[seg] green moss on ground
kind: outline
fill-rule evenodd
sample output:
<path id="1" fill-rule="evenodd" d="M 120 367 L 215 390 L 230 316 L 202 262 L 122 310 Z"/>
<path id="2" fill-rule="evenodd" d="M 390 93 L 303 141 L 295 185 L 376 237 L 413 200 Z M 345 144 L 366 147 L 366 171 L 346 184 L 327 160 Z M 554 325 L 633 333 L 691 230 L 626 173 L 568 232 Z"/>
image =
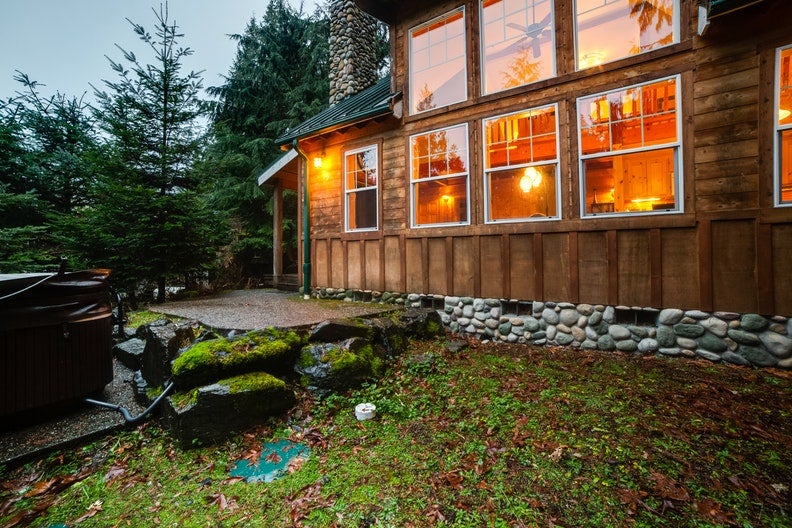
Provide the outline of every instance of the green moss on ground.
<path id="1" fill-rule="evenodd" d="M 270 391 L 274 390 L 281 391 L 286 389 L 286 384 L 284 381 L 264 372 L 253 372 L 218 381 L 217 385 L 227 386 L 232 394 L 248 391 Z"/>

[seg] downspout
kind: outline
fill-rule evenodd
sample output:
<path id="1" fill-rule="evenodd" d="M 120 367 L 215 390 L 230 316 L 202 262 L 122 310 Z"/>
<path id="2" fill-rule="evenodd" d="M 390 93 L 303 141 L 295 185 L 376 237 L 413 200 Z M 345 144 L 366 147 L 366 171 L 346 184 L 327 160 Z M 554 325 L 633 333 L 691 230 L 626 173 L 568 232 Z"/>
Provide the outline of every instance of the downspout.
<path id="1" fill-rule="evenodd" d="M 308 170 L 307 168 L 308 158 L 305 153 L 300 150 L 296 137 L 292 142 L 292 146 L 302 159 L 301 179 L 303 184 L 302 202 L 303 200 L 303 210 L 302 214 L 303 218 L 303 295 L 304 299 L 310 298 L 310 276 L 311 272 L 310 253 L 310 224 L 309 217 L 310 211 L 309 202 L 308 179 Z"/>

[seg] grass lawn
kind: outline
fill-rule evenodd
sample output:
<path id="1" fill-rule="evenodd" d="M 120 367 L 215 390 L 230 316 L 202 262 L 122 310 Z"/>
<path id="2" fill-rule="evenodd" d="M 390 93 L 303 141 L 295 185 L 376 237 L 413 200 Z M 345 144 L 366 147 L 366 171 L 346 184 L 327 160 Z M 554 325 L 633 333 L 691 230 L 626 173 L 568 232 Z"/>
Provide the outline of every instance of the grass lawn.
<path id="1" fill-rule="evenodd" d="M 446 339 L 413 343 L 382 380 L 354 392 L 318 400 L 302 392 L 297 406 L 287 415 L 215 447 L 181 451 L 156 421 L 17 469 L 0 468 L 0 526 L 114 526 L 411 527 L 551 527 L 665 526 L 674 527 L 792 527 L 792 379 L 788 372 L 752 370 L 698 361 L 472 342 L 461 352 L 449 352 Z M 290 468 L 290 473 L 272 483 L 246 483 L 228 473 L 238 459 L 257 460 L 263 442 L 286 437 L 310 445 L 312 456 Z M 354 405 L 363 402 L 376 403 L 379 418 L 362 423 L 355 420 Z"/>

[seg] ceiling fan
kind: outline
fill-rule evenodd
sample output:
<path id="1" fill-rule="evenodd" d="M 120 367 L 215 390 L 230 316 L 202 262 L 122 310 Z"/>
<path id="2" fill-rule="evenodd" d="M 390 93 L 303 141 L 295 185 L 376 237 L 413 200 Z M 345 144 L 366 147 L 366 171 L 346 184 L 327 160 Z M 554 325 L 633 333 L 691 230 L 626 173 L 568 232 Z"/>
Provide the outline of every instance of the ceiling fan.
<path id="1" fill-rule="evenodd" d="M 550 36 L 553 31 L 548 27 L 551 21 L 551 13 L 548 13 L 543 19 L 538 22 L 531 24 L 526 27 L 515 23 L 508 23 L 507 27 L 518 30 L 525 34 L 515 42 L 515 46 L 520 44 L 528 39 L 531 39 L 532 51 L 535 58 L 541 57 L 541 45 L 540 38 Z"/>

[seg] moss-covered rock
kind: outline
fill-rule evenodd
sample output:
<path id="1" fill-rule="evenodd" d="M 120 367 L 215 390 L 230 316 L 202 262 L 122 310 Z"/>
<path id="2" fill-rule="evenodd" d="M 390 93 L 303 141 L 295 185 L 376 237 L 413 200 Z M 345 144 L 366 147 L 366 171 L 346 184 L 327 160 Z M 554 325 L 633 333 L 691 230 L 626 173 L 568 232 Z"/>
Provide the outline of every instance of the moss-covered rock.
<path id="1" fill-rule="evenodd" d="M 300 375 L 304 385 L 314 392 L 322 394 L 332 391 L 339 391 L 359 386 L 364 381 L 377 378 L 383 374 L 385 369 L 384 359 L 377 348 L 367 341 L 360 338 L 352 338 L 342 342 L 336 343 L 314 344 L 303 348 L 297 361 L 295 369 Z"/>
<path id="2" fill-rule="evenodd" d="M 179 390 L 209 383 L 223 377 L 228 377 L 255 371 L 266 371 L 276 373 L 283 373 L 291 371 L 298 352 L 303 342 L 303 337 L 292 331 L 285 332 L 274 329 L 250 332 L 233 339 L 214 339 L 198 343 L 186 350 L 173 361 L 171 368 L 173 381 Z"/>
<path id="3" fill-rule="evenodd" d="M 235 432 L 244 430 L 261 423 L 269 416 L 280 414 L 294 405 L 295 396 L 284 381 L 264 372 L 254 372 L 223 379 L 213 384 L 178 392 L 166 398 L 164 408 L 165 420 L 172 435 L 185 447 L 195 447 L 222 441 Z"/>
<path id="4" fill-rule="evenodd" d="M 313 330 L 309 338 L 309 342 L 336 342 L 355 337 L 362 338 L 366 340 L 371 341 L 374 336 L 374 329 L 363 319 L 345 318 L 347 319 L 331 319 L 318 324 Z"/>
<path id="5" fill-rule="evenodd" d="M 442 320 L 437 310 L 430 308 L 410 308 L 401 313 L 397 324 L 403 328 L 405 333 L 408 337 L 425 338 L 430 338 L 442 334 L 444 331 Z"/>

